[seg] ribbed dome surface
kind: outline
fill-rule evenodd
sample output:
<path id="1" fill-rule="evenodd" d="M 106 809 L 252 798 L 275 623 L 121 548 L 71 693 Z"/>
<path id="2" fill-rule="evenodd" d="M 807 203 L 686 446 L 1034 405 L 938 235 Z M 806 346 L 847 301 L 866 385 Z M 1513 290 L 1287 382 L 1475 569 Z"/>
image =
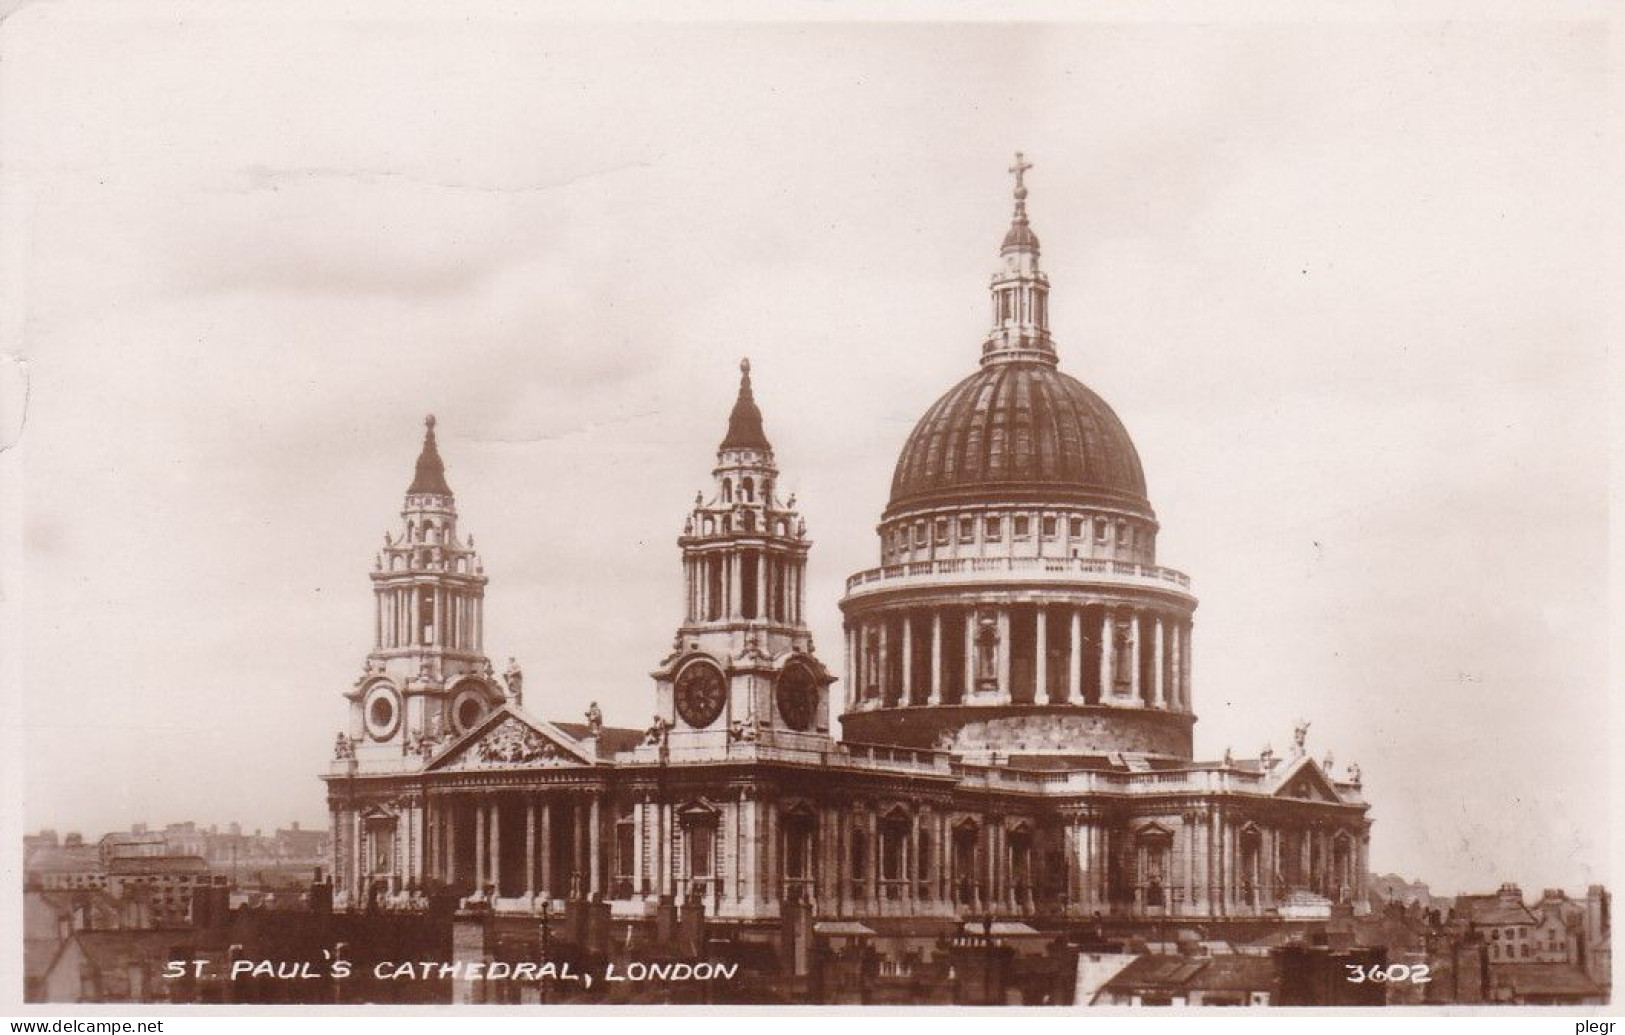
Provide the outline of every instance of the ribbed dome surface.
<path id="1" fill-rule="evenodd" d="M 1001 500 L 1111 504 L 1152 517 L 1140 460 L 1126 429 L 1107 403 L 1083 384 L 1044 362 L 990 363 L 949 390 L 923 416 L 906 442 L 896 466 L 887 516 L 920 505 Z"/>

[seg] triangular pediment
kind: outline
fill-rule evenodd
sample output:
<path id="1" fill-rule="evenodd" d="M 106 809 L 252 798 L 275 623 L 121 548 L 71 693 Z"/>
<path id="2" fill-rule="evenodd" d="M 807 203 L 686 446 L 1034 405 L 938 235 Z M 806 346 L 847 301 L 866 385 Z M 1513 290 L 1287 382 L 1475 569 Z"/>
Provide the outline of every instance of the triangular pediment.
<path id="1" fill-rule="evenodd" d="M 1343 799 L 1319 765 L 1306 755 L 1295 764 L 1289 766 L 1282 774 L 1274 795 L 1278 797 L 1324 802 L 1339 803 Z"/>
<path id="2" fill-rule="evenodd" d="M 594 763 L 576 740 L 550 723 L 533 718 L 508 704 L 496 711 L 430 761 L 426 767 L 427 771 L 493 770 L 584 766 Z"/>

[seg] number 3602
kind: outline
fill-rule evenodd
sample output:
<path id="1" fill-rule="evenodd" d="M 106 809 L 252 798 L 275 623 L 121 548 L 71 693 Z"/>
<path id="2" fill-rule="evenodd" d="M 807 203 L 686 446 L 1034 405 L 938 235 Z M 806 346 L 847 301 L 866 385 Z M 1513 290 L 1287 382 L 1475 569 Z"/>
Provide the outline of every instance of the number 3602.
<path id="1" fill-rule="evenodd" d="M 1368 981 L 1376 983 L 1393 982 L 1428 983 L 1431 979 L 1429 964 L 1408 965 L 1404 964 L 1392 964 L 1385 966 L 1373 965 L 1369 967 L 1356 964 L 1345 964 L 1345 968 L 1348 972 L 1347 980 L 1351 983 L 1363 983 Z"/>

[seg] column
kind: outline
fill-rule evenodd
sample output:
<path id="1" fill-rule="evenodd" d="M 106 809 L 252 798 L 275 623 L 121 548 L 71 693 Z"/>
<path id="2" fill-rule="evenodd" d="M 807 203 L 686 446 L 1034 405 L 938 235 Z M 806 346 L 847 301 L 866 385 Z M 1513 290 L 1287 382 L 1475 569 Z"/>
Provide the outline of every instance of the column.
<path id="1" fill-rule="evenodd" d="M 1111 831 L 1103 824 L 1096 828 L 1098 871 L 1097 885 L 1099 890 L 1097 899 L 1105 911 L 1109 911 L 1111 906 L 1110 895 L 1110 882 L 1111 856 L 1113 848 Z"/>
<path id="2" fill-rule="evenodd" d="M 1180 698 L 1186 711 L 1191 709 L 1191 681 L 1192 661 L 1190 641 L 1191 631 L 1191 625 L 1187 622 L 1181 628 L 1181 636 L 1183 644 L 1182 656 L 1183 666 L 1180 676 Z"/>
<path id="3" fill-rule="evenodd" d="M 1186 812 L 1183 817 L 1186 864 L 1186 876 L 1185 913 L 1195 914 L 1198 898 L 1198 882 L 1196 861 L 1197 851 L 1197 829 L 1194 813 Z"/>
<path id="4" fill-rule="evenodd" d="M 1219 870 L 1219 854 L 1218 850 L 1219 830 L 1219 818 L 1216 811 L 1211 811 L 1207 817 L 1205 853 L 1207 885 L 1210 914 L 1216 916 L 1222 915 L 1221 883 L 1222 877 Z"/>
<path id="5" fill-rule="evenodd" d="M 456 869 L 457 863 L 456 854 L 457 848 L 456 825 L 456 798 L 447 799 L 447 806 L 444 810 L 444 822 L 445 850 L 442 862 L 444 873 L 443 879 L 450 890 L 458 891 L 456 880 L 457 876 Z"/>
<path id="6" fill-rule="evenodd" d="M 1312 859 L 1312 849 L 1311 845 L 1314 834 L 1313 829 L 1303 828 L 1300 839 L 1299 882 L 1300 887 L 1312 886 L 1313 876 L 1311 871 Z"/>
<path id="7" fill-rule="evenodd" d="M 583 892 L 585 891 L 587 860 L 587 843 L 588 838 L 586 826 L 587 813 L 578 797 L 572 800 L 573 837 L 572 850 L 572 869 L 571 882 L 574 887 L 576 874 L 581 874 Z"/>
<path id="8" fill-rule="evenodd" d="M 527 800 L 526 806 L 525 877 L 525 894 L 528 900 L 535 896 L 535 859 L 536 837 L 536 808 L 534 800 Z"/>
<path id="9" fill-rule="evenodd" d="M 962 701 L 969 701 L 976 692 L 975 664 L 976 650 L 975 640 L 976 622 L 974 609 L 967 609 L 965 617 L 964 679 Z"/>
<path id="10" fill-rule="evenodd" d="M 881 617 L 881 621 L 876 622 L 874 649 L 874 691 L 881 701 L 880 707 L 885 708 L 889 700 L 890 688 L 890 653 L 887 653 L 887 627 L 891 624 Z"/>
<path id="11" fill-rule="evenodd" d="M 913 663 L 914 658 L 912 630 L 913 623 L 912 614 L 905 612 L 902 616 L 902 641 L 901 645 L 902 657 L 902 682 L 900 703 L 906 706 L 913 703 L 914 680 Z"/>
<path id="12" fill-rule="evenodd" d="M 920 812 L 909 812 L 908 817 L 908 842 L 903 849 L 903 879 L 908 882 L 903 885 L 903 901 L 913 905 L 920 889 Z"/>
<path id="13" fill-rule="evenodd" d="M 1115 697 L 1114 673 L 1115 657 L 1115 635 L 1112 611 L 1109 606 L 1103 609 L 1101 630 L 1100 689 L 1100 704 L 1105 705 L 1112 704 Z"/>
<path id="14" fill-rule="evenodd" d="M 1130 609 L 1130 695 L 1136 707 L 1145 705 L 1142 694 L 1142 642 L 1140 613 L 1138 609 Z"/>
<path id="15" fill-rule="evenodd" d="M 725 554 L 725 561 L 728 571 L 728 595 L 725 614 L 731 618 L 741 617 L 743 609 L 741 603 L 741 574 L 740 555 L 736 553 Z"/>
<path id="16" fill-rule="evenodd" d="M 1154 618 L 1153 633 L 1153 707 L 1160 709 L 1167 707 L 1164 696 L 1164 678 L 1165 656 L 1164 627 L 1162 617 L 1159 615 Z"/>
<path id="17" fill-rule="evenodd" d="M 674 842 L 679 833 L 676 828 L 673 806 L 669 803 L 663 803 L 660 807 L 660 832 L 662 852 L 662 868 L 661 881 L 662 893 L 666 895 L 674 895 L 676 890 L 675 885 L 675 847 Z"/>
<path id="18" fill-rule="evenodd" d="M 553 886 L 551 869 L 552 865 L 552 854 L 551 821 L 552 813 L 551 802 L 544 799 L 540 809 L 542 855 L 541 860 L 541 891 L 548 899 L 552 898 Z"/>
<path id="19" fill-rule="evenodd" d="M 738 896 L 741 900 L 752 903 L 757 901 L 758 889 L 759 845 L 757 815 L 755 802 L 748 789 L 742 788 L 739 793 L 738 804 L 739 824 L 741 831 L 741 840 L 737 868 Z"/>
<path id="20" fill-rule="evenodd" d="M 502 892 L 501 879 L 500 804 L 493 802 L 490 808 L 490 819 L 489 826 L 491 843 L 488 855 L 490 863 L 490 882 L 493 886 L 493 896 L 500 896 Z"/>
<path id="21" fill-rule="evenodd" d="M 935 815 L 934 831 L 933 835 L 936 845 L 936 850 L 932 857 L 932 871 L 931 876 L 934 890 L 933 895 L 938 901 L 951 902 L 952 894 L 948 868 L 951 858 L 952 846 L 948 815 L 944 812 L 940 812 Z"/>
<path id="22" fill-rule="evenodd" d="M 1079 854 L 1080 846 L 1079 825 L 1075 817 L 1066 817 L 1066 823 L 1063 829 L 1063 856 L 1066 868 L 1066 879 L 1065 890 L 1068 912 L 1076 913 L 1079 899 Z"/>
<path id="23" fill-rule="evenodd" d="M 878 812 L 873 808 L 866 810 L 865 817 L 868 834 L 868 866 L 869 874 L 868 895 L 871 907 L 871 913 L 878 912 L 878 905 L 880 901 L 881 859 L 881 849 L 878 816 Z"/>
<path id="24" fill-rule="evenodd" d="M 943 664 L 942 653 L 942 618 L 940 610 L 932 609 L 932 634 L 930 686 L 928 704 L 934 706 L 942 703 Z"/>
<path id="25" fill-rule="evenodd" d="M 588 892 L 589 896 L 601 892 L 601 875 L 602 865 L 601 836 L 602 832 L 601 811 L 601 794 L 595 792 L 591 795 L 590 804 L 589 831 L 589 869 Z"/>
<path id="26" fill-rule="evenodd" d="M 1353 898 L 1356 903 L 1365 903 L 1367 899 L 1367 887 L 1369 868 L 1368 854 L 1369 850 L 1369 833 L 1363 833 L 1357 842 L 1356 869 L 1354 876 L 1354 893 Z"/>
<path id="27" fill-rule="evenodd" d="M 487 867 L 486 863 L 487 843 L 486 808 L 485 804 L 475 804 L 475 894 L 482 892 L 486 879 Z"/>
<path id="28" fill-rule="evenodd" d="M 1001 703 L 1009 703 L 1012 698 L 1011 675 L 1011 651 L 1010 634 L 1011 624 L 1009 608 L 998 609 L 998 630 L 999 642 L 998 647 L 999 699 Z"/>
<path id="29" fill-rule="evenodd" d="M 1048 630 L 1047 612 L 1043 604 L 1035 606 L 1035 655 L 1033 703 L 1048 703 Z"/>
<path id="30" fill-rule="evenodd" d="M 767 901 L 771 902 L 780 898 L 779 874 L 781 869 L 779 846 L 779 826 L 776 801 L 765 799 L 762 803 L 765 814 L 765 835 L 760 845 L 764 859 L 764 887 Z"/>
<path id="31" fill-rule="evenodd" d="M 846 692 L 849 698 L 848 709 L 855 709 L 861 699 L 861 694 L 854 663 L 858 655 L 856 628 L 849 623 L 845 628 L 845 652 Z"/>
<path id="32" fill-rule="evenodd" d="M 1169 645 L 1170 650 L 1168 695 L 1170 699 L 1170 707 L 1176 710 L 1185 710 L 1185 702 L 1181 693 L 1180 678 L 1183 655 L 1181 639 L 1181 623 L 1175 622 L 1170 630 Z"/>
<path id="33" fill-rule="evenodd" d="M 634 835 L 632 881 L 631 898 L 640 901 L 646 899 L 645 891 L 647 878 L 644 861 L 644 849 L 646 838 L 645 824 L 646 820 L 646 800 L 640 796 L 633 803 L 633 829 Z"/>
<path id="34" fill-rule="evenodd" d="M 767 620 L 769 612 L 768 608 L 770 599 L 768 588 L 769 568 L 765 551 L 756 551 L 751 555 L 757 570 L 756 589 L 756 612 L 758 620 Z"/>
<path id="35" fill-rule="evenodd" d="M 1082 684 L 1083 662 L 1081 609 L 1075 606 L 1070 609 L 1070 625 L 1067 704 L 1084 704 Z"/>

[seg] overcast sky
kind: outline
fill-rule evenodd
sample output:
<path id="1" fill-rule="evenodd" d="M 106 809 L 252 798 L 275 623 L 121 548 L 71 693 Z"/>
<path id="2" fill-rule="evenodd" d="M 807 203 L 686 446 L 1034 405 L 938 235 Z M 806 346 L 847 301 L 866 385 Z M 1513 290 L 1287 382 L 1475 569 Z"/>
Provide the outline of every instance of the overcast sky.
<path id="1" fill-rule="evenodd" d="M 814 538 L 808 605 L 821 655 L 840 669 L 839 597 L 845 575 L 879 562 L 875 526 L 900 445 L 931 401 L 975 367 L 997 247 L 1008 221 L 1010 153 L 1024 149 L 1062 367 L 1104 395 L 1135 437 L 1162 527 L 1158 560 L 1193 577 L 1198 755 L 1286 748 L 1294 718 L 1311 719 L 1310 749 L 1362 764 L 1375 821 L 1371 865 L 1456 889 L 1574 887 L 1607 877 L 1607 394 L 1604 340 L 1606 37 L 1597 23 L 897 25 L 583 25 L 502 18 L 365 19 L 84 6 L 26 8 L 0 35 L 0 136 L 10 350 L 28 360 L 29 419 L 7 462 L 23 484 L 25 653 L 7 714 L 25 752 L 23 823 L 95 833 L 139 822 L 326 823 L 321 772 L 372 635 L 371 558 L 397 516 L 431 410 L 463 522 L 485 557 L 489 654 L 524 664 L 531 710 L 573 721 L 596 699 L 612 724 L 645 726 L 682 594 L 675 536 L 709 471 L 747 354 L 768 433 Z"/>

